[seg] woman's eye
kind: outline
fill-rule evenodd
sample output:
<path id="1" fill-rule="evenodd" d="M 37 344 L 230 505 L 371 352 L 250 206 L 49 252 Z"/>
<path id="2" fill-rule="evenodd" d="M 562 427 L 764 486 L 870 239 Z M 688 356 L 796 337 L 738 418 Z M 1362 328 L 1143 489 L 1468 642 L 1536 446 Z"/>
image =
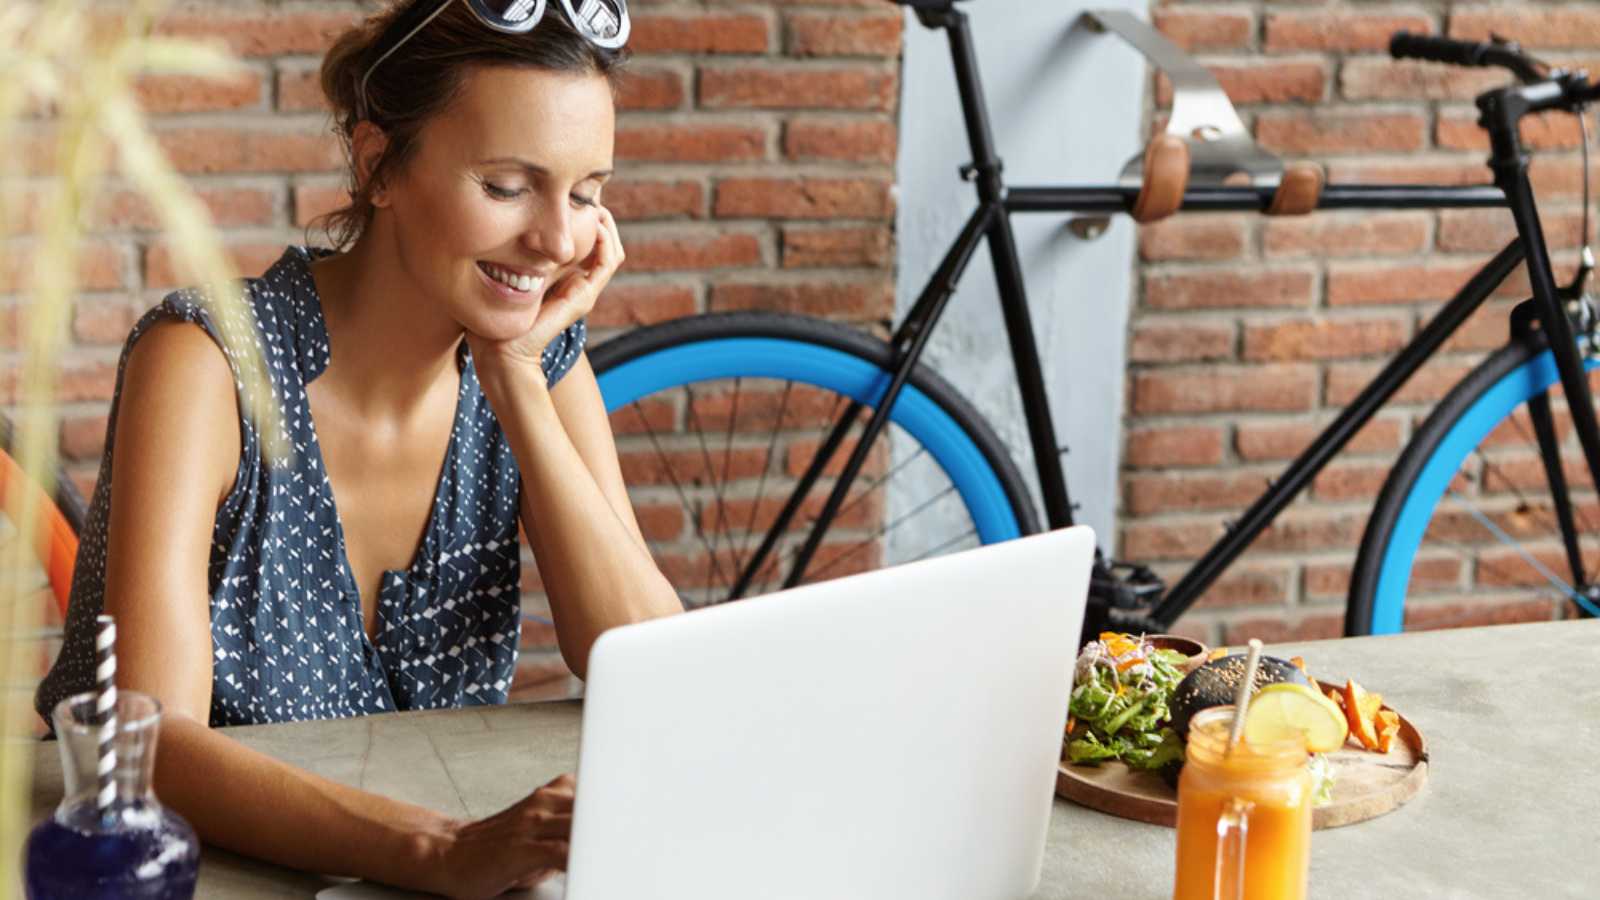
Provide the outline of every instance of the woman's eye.
<path id="1" fill-rule="evenodd" d="M 592 207 L 597 205 L 597 196 L 584 196 L 572 193 L 571 198 L 576 205 L 587 207 Z"/>
<path id="2" fill-rule="evenodd" d="M 521 195 L 525 191 L 522 189 L 512 189 L 504 188 L 486 181 L 483 184 L 483 188 L 488 195 L 497 199 L 508 200 Z"/>

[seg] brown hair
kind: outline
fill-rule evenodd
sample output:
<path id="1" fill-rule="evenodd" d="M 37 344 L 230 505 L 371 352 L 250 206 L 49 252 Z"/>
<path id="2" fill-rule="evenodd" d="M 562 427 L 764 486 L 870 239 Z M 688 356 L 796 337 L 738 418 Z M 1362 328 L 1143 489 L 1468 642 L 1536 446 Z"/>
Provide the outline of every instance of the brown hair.
<path id="1" fill-rule="evenodd" d="M 515 66 L 557 72 L 598 74 L 616 85 L 628 52 L 598 48 L 576 32 L 552 3 L 537 26 L 526 34 L 504 34 L 480 22 L 461 0 L 455 0 L 377 67 L 366 84 L 366 116 L 386 134 L 389 143 L 368 179 L 362 184 L 354 159 L 352 141 L 360 117 L 360 79 L 385 50 L 403 35 L 390 33 L 395 20 L 413 3 L 441 0 L 403 0 L 341 34 L 326 53 L 320 72 L 321 88 L 333 112 L 333 127 L 345 149 L 350 204 L 314 219 L 307 232 L 320 224 L 337 249 L 344 250 L 366 230 L 374 216 L 373 191 L 389 176 L 403 169 L 416 154 L 419 134 L 429 119 L 443 111 L 458 95 L 471 68 L 482 66 Z"/>

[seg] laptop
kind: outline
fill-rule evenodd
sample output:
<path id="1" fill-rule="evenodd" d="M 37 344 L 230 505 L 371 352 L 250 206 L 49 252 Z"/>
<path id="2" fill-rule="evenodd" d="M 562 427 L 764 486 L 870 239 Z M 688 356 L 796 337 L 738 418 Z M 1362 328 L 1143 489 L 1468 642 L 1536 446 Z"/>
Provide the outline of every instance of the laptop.
<path id="1" fill-rule="evenodd" d="M 1020 900 L 1037 888 L 1094 548 L 1092 530 L 1081 526 L 610 630 L 594 646 L 589 663 L 568 873 L 520 896 L 544 900 L 620 900 L 626 898 L 850 900 Z"/>

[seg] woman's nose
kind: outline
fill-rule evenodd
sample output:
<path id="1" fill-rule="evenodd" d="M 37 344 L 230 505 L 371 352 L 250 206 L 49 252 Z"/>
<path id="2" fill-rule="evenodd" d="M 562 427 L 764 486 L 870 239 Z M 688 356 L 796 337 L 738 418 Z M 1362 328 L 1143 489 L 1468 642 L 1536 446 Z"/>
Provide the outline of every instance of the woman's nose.
<path id="1" fill-rule="evenodd" d="M 543 208 L 525 232 L 524 240 L 528 247 L 558 265 L 568 264 L 575 255 L 575 240 L 573 234 L 573 216 L 566 203 L 558 203 L 552 208 Z"/>

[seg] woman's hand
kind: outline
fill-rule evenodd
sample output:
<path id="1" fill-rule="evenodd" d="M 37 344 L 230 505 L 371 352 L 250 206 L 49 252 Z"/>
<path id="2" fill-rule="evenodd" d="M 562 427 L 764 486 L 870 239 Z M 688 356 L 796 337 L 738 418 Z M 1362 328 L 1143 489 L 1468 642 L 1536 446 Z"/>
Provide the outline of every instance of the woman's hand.
<path id="1" fill-rule="evenodd" d="M 594 247 L 587 258 L 547 290 L 533 326 L 527 333 L 508 341 L 488 341 L 468 331 L 467 340 L 477 369 L 482 374 L 486 368 L 503 365 L 510 367 L 530 367 L 542 373 L 541 356 L 551 341 L 592 310 L 602 292 L 626 257 L 613 215 L 602 205 L 597 210 L 598 225 Z"/>
<path id="2" fill-rule="evenodd" d="M 477 900 L 494 897 L 508 890 L 530 887 L 566 869 L 575 787 L 573 775 L 561 775 L 516 804 L 492 817 L 454 827 L 442 851 L 436 882 L 429 889 L 457 900 Z"/>

